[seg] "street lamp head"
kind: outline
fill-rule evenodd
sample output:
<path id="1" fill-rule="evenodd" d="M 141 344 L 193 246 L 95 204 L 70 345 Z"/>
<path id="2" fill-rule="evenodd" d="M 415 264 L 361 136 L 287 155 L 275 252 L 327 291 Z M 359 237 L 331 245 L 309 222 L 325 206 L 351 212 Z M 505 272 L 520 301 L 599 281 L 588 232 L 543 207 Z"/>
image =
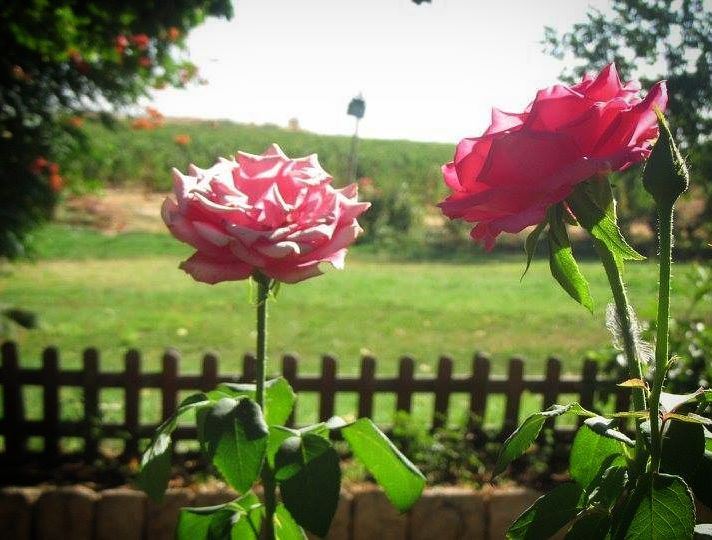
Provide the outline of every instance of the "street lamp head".
<path id="1" fill-rule="evenodd" d="M 347 114 L 355 117 L 360 120 L 364 117 L 365 111 L 365 102 L 361 94 L 351 100 L 348 106 Z"/>

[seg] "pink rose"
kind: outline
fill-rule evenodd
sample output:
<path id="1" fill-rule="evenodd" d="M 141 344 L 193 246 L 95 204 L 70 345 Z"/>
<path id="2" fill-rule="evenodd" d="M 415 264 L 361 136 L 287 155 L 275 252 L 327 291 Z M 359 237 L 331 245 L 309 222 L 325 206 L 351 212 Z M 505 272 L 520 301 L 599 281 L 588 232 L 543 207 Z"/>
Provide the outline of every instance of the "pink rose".
<path id="1" fill-rule="evenodd" d="M 643 100 L 639 96 L 640 84 L 636 82 L 621 84 L 615 66 L 610 64 L 595 79 L 587 75 L 575 86 L 556 85 L 539 91 L 534 100 L 523 113 L 506 113 L 493 108 L 491 125 L 482 136 L 463 139 L 457 146 L 454 161 L 443 166 L 444 181 L 453 193 L 438 206 L 450 218 L 459 218 L 476 224 L 471 233 L 472 237 L 492 250 L 496 237 L 502 232 L 515 233 L 544 220 L 548 208 L 568 197 L 575 186 L 597 174 L 620 170 L 647 157 L 652 142 L 659 136 L 654 107 L 664 110 L 667 102 L 667 93 L 664 81 L 656 83 Z"/>
<path id="2" fill-rule="evenodd" d="M 337 268 L 343 268 L 347 248 L 362 231 L 356 219 L 371 204 L 357 201 L 357 186 L 353 184 L 337 190 L 331 184 L 332 179 L 321 167 L 315 154 L 299 159 L 289 159 L 277 145 L 272 145 L 263 155 L 255 155 L 238 152 L 235 160 L 222 159 L 211 168 L 204 170 L 191 165 L 187 176 L 174 169 L 174 191 L 177 201 L 167 197 L 162 208 L 162 217 L 173 235 L 198 250 L 179 266 L 198 281 L 209 283 L 245 279 L 256 271 L 282 282 L 293 283 L 321 274 L 320 263 L 328 262 Z"/>

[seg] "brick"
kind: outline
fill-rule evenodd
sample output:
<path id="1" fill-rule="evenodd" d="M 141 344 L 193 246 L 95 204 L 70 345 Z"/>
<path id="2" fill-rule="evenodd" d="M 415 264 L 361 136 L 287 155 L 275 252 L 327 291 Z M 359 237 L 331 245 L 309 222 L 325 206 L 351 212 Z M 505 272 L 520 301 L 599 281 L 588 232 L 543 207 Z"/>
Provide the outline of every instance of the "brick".
<path id="1" fill-rule="evenodd" d="M 410 522 L 411 540 L 428 540 L 436 538 L 440 540 L 455 540 L 480 539 L 485 537 L 485 506 L 483 494 L 468 488 L 452 487 L 441 487 L 426 490 L 421 498 L 410 511 Z"/>
<path id="2" fill-rule="evenodd" d="M 489 504 L 488 502 L 490 517 L 489 540 L 500 540 L 505 538 L 505 534 L 510 525 L 514 522 L 516 518 L 538 498 L 542 494 L 529 488 L 517 487 L 495 489 L 489 492 Z"/>
<path id="3" fill-rule="evenodd" d="M 217 489 L 211 489 L 203 491 L 196 491 L 193 501 L 192 506 L 201 507 L 213 506 L 223 504 L 234 500 L 238 495 L 235 491 L 225 488 L 221 488 Z"/>
<path id="4" fill-rule="evenodd" d="M 36 488 L 26 488 L 8 487 L 0 490 L 0 530 L 6 538 L 20 540 L 30 540 L 32 531 L 32 518 L 33 506 L 40 494 L 40 490 Z"/>
<path id="5" fill-rule="evenodd" d="M 72 486 L 53 489 L 44 492 L 37 501 L 35 508 L 36 539 L 41 540 L 92 540 L 94 533 L 94 518 L 99 495 L 91 489 L 83 486 Z"/>
<path id="6" fill-rule="evenodd" d="M 96 515 L 96 540 L 142 540 L 147 507 L 147 499 L 144 493 L 139 491 L 125 488 L 105 490 L 101 494 L 101 499 L 97 502 Z"/>
<path id="7" fill-rule="evenodd" d="M 193 492 L 188 489 L 169 489 L 165 494 L 163 501 L 159 503 L 149 500 L 147 504 L 146 515 L 146 536 L 147 540 L 174 540 L 176 528 L 181 508 L 192 505 L 194 497 Z"/>
<path id="8" fill-rule="evenodd" d="M 398 512 L 391 504 L 381 490 L 369 487 L 365 487 L 353 492 L 353 540 L 405 540 L 407 536 L 407 516 Z"/>

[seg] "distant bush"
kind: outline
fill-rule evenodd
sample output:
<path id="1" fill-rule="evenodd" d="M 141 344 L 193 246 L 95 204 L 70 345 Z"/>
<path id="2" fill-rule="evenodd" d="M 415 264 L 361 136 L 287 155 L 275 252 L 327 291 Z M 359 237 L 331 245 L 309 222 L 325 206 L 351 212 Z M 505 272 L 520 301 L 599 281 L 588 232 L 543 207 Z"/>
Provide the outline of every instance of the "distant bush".
<path id="1" fill-rule="evenodd" d="M 324 136 L 306 132 L 295 132 L 273 126 L 244 125 L 226 121 L 190 121 L 166 120 L 164 124 L 150 129 L 132 129 L 129 121 L 117 122 L 112 128 L 97 121 L 87 121 L 83 130 L 92 143 L 89 149 L 78 148 L 60 161 L 71 189 L 79 191 L 103 185 L 144 187 L 157 190 L 168 190 L 172 184 L 170 171 L 173 166 L 184 171 L 190 162 L 204 168 L 211 166 L 220 156 L 229 157 L 239 150 L 255 153 L 262 153 L 268 145 L 276 141 L 289 156 L 300 156 L 317 153 L 323 168 L 333 175 L 338 186 L 346 184 L 350 138 L 341 136 Z M 433 205 L 444 192 L 440 167 L 446 161 L 452 158 L 453 145 L 402 141 L 365 139 L 359 145 L 358 177 L 372 177 L 375 186 L 385 194 L 410 192 L 418 205 Z M 177 140 L 187 142 L 178 145 Z"/>

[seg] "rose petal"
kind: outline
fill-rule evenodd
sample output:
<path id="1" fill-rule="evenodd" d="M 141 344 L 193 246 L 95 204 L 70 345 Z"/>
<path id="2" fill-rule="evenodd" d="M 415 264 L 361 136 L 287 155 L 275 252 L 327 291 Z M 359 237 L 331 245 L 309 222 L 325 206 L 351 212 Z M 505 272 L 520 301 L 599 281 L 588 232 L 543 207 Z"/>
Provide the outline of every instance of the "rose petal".
<path id="1" fill-rule="evenodd" d="M 198 281 L 210 284 L 214 284 L 224 281 L 235 281 L 245 279 L 250 276 L 253 270 L 251 266 L 238 261 L 224 261 L 214 260 L 199 252 L 197 252 L 187 260 L 181 263 L 179 267 Z"/>

